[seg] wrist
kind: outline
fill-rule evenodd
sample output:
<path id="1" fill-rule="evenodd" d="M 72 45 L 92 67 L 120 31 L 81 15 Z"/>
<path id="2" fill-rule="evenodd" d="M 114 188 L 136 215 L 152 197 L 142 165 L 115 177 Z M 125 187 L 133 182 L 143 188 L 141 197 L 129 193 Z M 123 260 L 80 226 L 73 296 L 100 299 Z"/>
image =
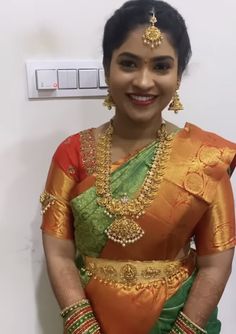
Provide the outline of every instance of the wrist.
<path id="1" fill-rule="evenodd" d="M 207 331 L 196 324 L 190 319 L 182 312 L 180 312 L 175 322 L 171 331 L 170 330 L 170 334 L 207 334 Z"/>
<path id="2" fill-rule="evenodd" d="M 100 328 L 98 323 L 94 315 L 92 308 L 88 299 L 83 299 L 67 307 L 61 311 L 61 315 L 64 321 L 64 328 L 66 334 L 81 334 L 85 333 L 98 334 L 100 333 Z"/>
<path id="3" fill-rule="evenodd" d="M 70 305 L 69 305 L 63 309 L 61 310 L 60 314 L 64 320 L 66 318 L 71 314 L 69 313 L 72 313 L 77 309 L 86 304 L 90 304 L 88 299 L 84 298 L 81 299 Z"/>

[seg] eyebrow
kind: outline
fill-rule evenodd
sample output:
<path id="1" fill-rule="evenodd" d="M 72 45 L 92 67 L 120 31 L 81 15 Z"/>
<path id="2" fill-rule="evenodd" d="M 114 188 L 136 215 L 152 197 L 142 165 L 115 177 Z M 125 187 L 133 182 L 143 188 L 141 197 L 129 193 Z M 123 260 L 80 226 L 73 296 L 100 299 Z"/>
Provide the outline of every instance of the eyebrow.
<path id="1" fill-rule="evenodd" d="M 132 53 L 128 52 L 124 52 L 120 54 L 119 53 L 118 58 L 123 57 L 127 57 L 131 58 L 135 60 L 139 60 L 142 58 Z M 172 56 L 166 55 L 162 55 L 164 56 L 159 56 L 151 58 L 151 61 L 159 61 L 168 60 L 175 61 L 175 60 Z"/>

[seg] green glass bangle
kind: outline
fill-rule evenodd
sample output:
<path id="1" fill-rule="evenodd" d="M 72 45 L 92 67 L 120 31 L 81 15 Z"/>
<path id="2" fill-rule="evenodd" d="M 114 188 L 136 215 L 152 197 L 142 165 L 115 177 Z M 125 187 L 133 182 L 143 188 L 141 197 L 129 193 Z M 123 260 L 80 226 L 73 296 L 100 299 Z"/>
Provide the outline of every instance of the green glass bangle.
<path id="1" fill-rule="evenodd" d="M 94 333 L 99 329 L 101 328 L 99 326 L 96 322 L 90 330 L 89 329 L 89 334 L 93 334 Z"/>
<path id="2" fill-rule="evenodd" d="M 179 328 L 176 324 L 174 324 L 171 331 L 172 333 L 170 334 L 174 333 L 172 334 L 185 334 L 183 330 Z"/>
<path id="3" fill-rule="evenodd" d="M 69 320 L 75 313 L 79 313 L 84 311 L 84 309 L 89 307 L 91 310 L 90 304 L 84 304 L 84 305 L 77 307 L 79 308 L 74 309 L 64 316 L 64 322 L 70 321 Z M 86 315 L 89 311 L 90 313 L 90 310 L 85 313 Z"/>
<path id="4" fill-rule="evenodd" d="M 180 312 L 178 316 L 178 317 L 182 322 L 188 326 L 193 330 L 195 334 L 207 334 L 207 331 L 200 327 L 192 321 L 182 312 Z"/>
<path id="5" fill-rule="evenodd" d="M 73 333 L 73 331 L 77 329 L 81 326 L 88 320 L 92 319 L 94 316 L 92 311 L 90 312 L 85 314 L 85 315 L 78 319 L 74 322 L 67 328 L 67 332 L 69 333 Z"/>
<path id="6" fill-rule="evenodd" d="M 84 329 L 82 325 L 81 329 L 83 333 L 83 329 L 84 331 L 84 333 L 89 334 L 97 333 L 96 332 L 99 328 L 100 330 L 100 328 L 97 322 L 96 321 L 95 317 L 94 319 L 94 323 L 91 324 L 90 327 L 85 327 Z"/>
<path id="7" fill-rule="evenodd" d="M 84 306 L 85 305 L 90 305 L 89 300 L 87 299 L 84 299 L 80 300 L 71 305 L 70 305 L 62 310 L 60 313 L 60 314 L 62 317 L 63 318 L 69 313 L 77 309 L 78 308 L 80 308 Z"/>
<path id="8" fill-rule="evenodd" d="M 66 319 L 64 322 L 64 323 L 66 327 L 66 324 L 70 322 L 74 316 L 78 315 L 80 314 L 80 310 L 77 310 L 75 311 L 67 318 Z M 88 315 L 92 314 L 93 316 L 93 314 L 92 310 L 87 311 L 84 315 L 83 315 L 78 318 L 83 322 L 83 319 L 85 315 Z"/>

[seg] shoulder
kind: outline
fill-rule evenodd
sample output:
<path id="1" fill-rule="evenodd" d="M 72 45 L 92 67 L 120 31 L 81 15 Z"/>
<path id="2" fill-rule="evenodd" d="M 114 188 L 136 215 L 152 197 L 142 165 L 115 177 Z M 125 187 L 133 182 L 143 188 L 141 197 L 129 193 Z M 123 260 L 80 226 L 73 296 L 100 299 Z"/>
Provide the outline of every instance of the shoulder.
<path id="1" fill-rule="evenodd" d="M 77 178 L 82 167 L 83 163 L 82 158 L 83 150 L 82 146 L 84 146 L 83 142 L 91 143 L 93 139 L 93 128 L 90 128 L 71 135 L 64 139 L 58 146 L 54 154 L 52 159 L 54 164 L 55 164 L 67 174 L 68 176 Z"/>
<path id="2" fill-rule="evenodd" d="M 76 153 L 79 153 L 81 148 L 81 141 L 83 141 L 85 137 L 89 140 L 92 140 L 93 134 L 93 128 L 90 128 L 71 135 L 65 138 L 58 146 L 53 157 L 55 159 L 62 158 L 65 156 L 70 156 Z"/>
<path id="3" fill-rule="evenodd" d="M 173 147 L 169 162 L 169 167 L 167 171 L 166 178 L 173 183 L 193 194 L 203 199 L 208 203 L 212 202 L 216 188 L 219 182 L 223 177 L 227 177 L 227 174 L 231 174 L 235 166 L 236 144 L 233 143 L 213 133 L 204 130 L 190 123 L 186 123 L 185 127 L 178 132 L 173 143 Z"/>
<path id="4" fill-rule="evenodd" d="M 184 130 L 188 135 L 192 142 L 192 145 L 196 146 L 198 153 L 199 159 L 206 165 L 210 166 L 214 166 L 219 163 L 224 164 L 226 168 L 230 168 L 231 173 L 235 167 L 236 159 L 236 144 L 212 132 L 206 131 L 195 125 L 190 123 L 186 123 Z"/>
<path id="5" fill-rule="evenodd" d="M 165 120 L 166 128 L 168 133 L 174 133 L 179 131 L 180 130 L 181 130 L 178 126 L 173 123 L 169 122 Z"/>
<path id="6" fill-rule="evenodd" d="M 184 129 L 185 130 L 187 130 L 191 136 L 197 138 L 201 141 L 206 142 L 214 146 L 219 147 L 228 147 L 233 149 L 236 150 L 236 143 L 234 143 L 212 132 L 207 131 L 195 125 L 190 123 L 186 123 Z"/>

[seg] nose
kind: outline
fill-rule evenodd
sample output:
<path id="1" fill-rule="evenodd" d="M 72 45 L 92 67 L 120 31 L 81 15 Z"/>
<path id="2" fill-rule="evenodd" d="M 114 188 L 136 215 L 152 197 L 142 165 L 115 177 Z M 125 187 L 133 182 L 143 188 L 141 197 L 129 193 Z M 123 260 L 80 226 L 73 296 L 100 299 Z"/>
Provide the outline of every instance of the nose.
<path id="1" fill-rule="evenodd" d="M 136 72 L 135 76 L 133 80 L 133 86 L 137 89 L 144 90 L 142 91 L 147 91 L 151 89 L 155 86 L 154 76 L 152 71 L 151 71 L 147 68 L 143 68 Z"/>

